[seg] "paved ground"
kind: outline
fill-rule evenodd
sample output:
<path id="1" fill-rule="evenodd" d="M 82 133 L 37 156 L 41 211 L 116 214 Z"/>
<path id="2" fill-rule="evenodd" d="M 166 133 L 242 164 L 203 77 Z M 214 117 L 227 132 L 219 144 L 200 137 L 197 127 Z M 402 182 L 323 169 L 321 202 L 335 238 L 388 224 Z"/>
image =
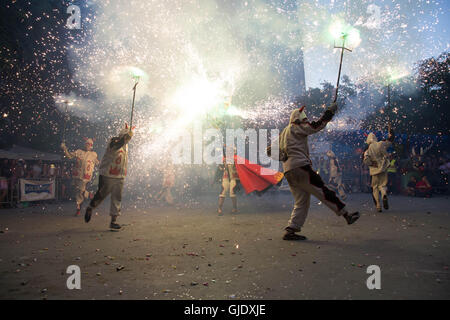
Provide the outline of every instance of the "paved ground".
<path id="1" fill-rule="evenodd" d="M 41 206 L 24 209 L 0 210 L 0 299 L 450 299 L 450 200 L 446 198 L 419 199 L 396 196 L 390 198 L 391 210 L 380 214 L 373 211 L 370 194 L 355 194 L 350 196 L 348 206 L 361 208 L 362 218 L 351 227 L 314 200 L 303 234 L 310 239 L 304 242 L 288 242 L 281 239 L 283 228 L 288 219 L 291 206 L 290 194 L 269 194 L 261 198 L 240 196 L 240 213 L 230 214 L 230 200 L 226 202 L 225 215 L 219 218 L 214 211 L 215 197 L 202 199 L 203 207 L 196 205 L 189 209 L 150 207 L 125 201 L 120 222 L 127 225 L 119 232 L 108 231 L 107 205 L 103 204 L 89 225 L 81 218 L 72 216 L 70 204 Z M 77 264 L 81 269 L 81 290 L 68 290 L 66 286 L 66 267 Z M 368 290 L 366 286 L 366 267 L 377 264 L 381 269 L 381 290 Z"/>

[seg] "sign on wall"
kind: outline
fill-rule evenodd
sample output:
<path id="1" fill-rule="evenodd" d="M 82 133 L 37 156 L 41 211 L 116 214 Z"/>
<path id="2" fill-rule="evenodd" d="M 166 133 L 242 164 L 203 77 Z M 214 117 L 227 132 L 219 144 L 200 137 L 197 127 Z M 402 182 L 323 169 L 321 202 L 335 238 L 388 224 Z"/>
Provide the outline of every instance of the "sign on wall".
<path id="1" fill-rule="evenodd" d="M 44 200 L 55 199 L 55 180 L 46 181 L 40 180 L 32 180 L 20 179 L 20 201 L 35 201 Z"/>

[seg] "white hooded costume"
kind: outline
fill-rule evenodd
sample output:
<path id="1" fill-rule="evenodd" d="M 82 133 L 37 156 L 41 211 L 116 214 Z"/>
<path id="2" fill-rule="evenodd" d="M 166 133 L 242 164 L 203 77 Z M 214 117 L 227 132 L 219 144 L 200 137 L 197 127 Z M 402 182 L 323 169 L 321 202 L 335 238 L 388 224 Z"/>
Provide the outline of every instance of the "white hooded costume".
<path id="1" fill-rule="evenodd" d="M 86 186 L 88 182 L 92 179 L 94 168 L 99 162 L 97 158 L 97 152 L 78 149 L 72 152 L 68 151 L 64 143 L 61 146 L 64 151 L 65 155 L 70 159 L 76 158 L 76 162 L 75 166 L 72 171 L 72 175 L 73 183 L 75 191 L 75 195 L 77 207 L 79 209 L 84 199 L 89 197 L 89 192 L 86 191 Z M 93 146 L 93 139 L 85 138 L 85 143 Z"/>
<path id="2" fill-rule="evenodd" d="M 342 183 L 342 170 L 339 164 L 338 160 L 336 156 L 332 150 L 327 151 L 327 153 L 329 160 L 329 182 L 333 187 L 338 192 L 340 197 L 345 200 L 346 196 Z"/>
<path id="3" fill-rule="evenodd" d="M 324 128 L 334 115 L 334 111 L 329 107 L 318 121 L 309 122 L 304 111 L 303 107 L 295 110 L 291 114 L 289 124 L 282 132 L 279 139 L 280 149 L 286 153 L 288 158 L 283 164 L 284 173 L 294 197 L 294 207 L 286 230 L 290 229 L 296 232 L 300 231 L 306 219 L 310 204 L 310 195 L 313 195 L 338 215 L 343 215 L 347 213 L 344 203 L 336 196 L 335 192 L 327 188 L 319 175 L 312 169 L 309 155 L 308 136 L 318 132 Z"/>
<path id="4" fill-rule="evenodd" d="M 379 197 L 380 192 L 383 199 L 387 199 L 387 191 L 388 175 L 387 171 L 390 164 L 389 156 L 387 150 L 392 144 L 394 138 L 393 134 L 390 133 L 388 140 L 378 141 L 374 133 L 369 133 L 366 142 L 368 145 L 368 149 L 364 153 L 363 161 L 369 168 L 369 172 L 371 176 L 371 183 L 373 194 L 373 198 L 376 206 L 379 211 L 381 210 L 381 203 Z"/>
<path id="5" fill-rule="evenodd" d="M 105 153 L 100 164 L 99 188 L 94 197 L 90 203 L 90 207 L 93 208 L 97 207 L 111 193 L 111 200 L 110 215 L 114 217 L 120 215 L 121 203 L 124 180 L 127 173 L 128 151 L 128 142 L 131 140 L 132 134 L 127 125 L 120 131 L 118 136 L 110 139 Z"/>

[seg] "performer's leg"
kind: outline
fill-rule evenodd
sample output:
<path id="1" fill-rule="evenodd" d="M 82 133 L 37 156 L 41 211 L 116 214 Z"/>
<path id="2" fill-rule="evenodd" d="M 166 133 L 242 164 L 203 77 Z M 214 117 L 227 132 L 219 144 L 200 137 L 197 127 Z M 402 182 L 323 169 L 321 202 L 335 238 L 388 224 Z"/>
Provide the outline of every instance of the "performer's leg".
<path id="1" fill-rule="evenodd" d="M 84 195 L 85 185 L 84 181 L 80 179 L 73 179 L 73 183 L 75 195 L 76 205 L 77 210 L 76 215 L 80 215 L 80 211 L 81 205 L 84 199 Z"/>
<path id="2" fill-rule="evenodd" d="M 302 190 L 298 181 L 301 177 L 295 169 L 286 173 L 285 176 L 287 180 L 290 187 L 291 192 L 294 198 L 294 207 L 291 213 L 291 216 L 287 227 L 285 228 L 286 232 L 282 239 L 286 240 L 306 240 L 306 237 L 295 233 L 300 231 L 305 221 L 307 216 L 310 203 L 310 196 L 306 191 Z"/>
<path id="3" fill-rule="evenodd" d="M 388 175 L 388 173 L 386 172 L 379 174 L 379 187 L 381 195 L 383 201 L 383 205 L 384 209 L 388 210 L 389 208 L 387 194 Z"/>
<path id="4" fill-rule="evenodd" d="M 343 216 L 346 220 L 349 225 L 353 223 L 359 218 L 359 214 L 360 213 L 356 212 L 349 214 L 345 207 L 345 205 L 336 195 L 336 193 L 326 187 L 320 176 L 309 166 L 305 167 L 299 168 L 299 173 L 301 177 L 298 183 L 301 189 L 306 192 L 313 195 L 339 216 Z"/>
<path id="5" fill-rule="evenodd" d="M 237 200 L 235 192 L 235 189 L 237 184 L 236 179 L 231 179 L 230 182 L 230 199 L 231 197 L 233 207 L 232 212 L 235 213 L 237 212 Z"/>
<path id="6" fill-rule="evenodd" d="M 90 202 L 89 206 L 92 208 L 95 208 L 101 204 L 106 197 L 110 194 L 112 189 L 112 185 L 109 183 L 109 179 L 108 178 L 101 175 L 99 177 L 99 186 L 97 191 L 93 198 Z"/>
<path id="7" fill-rule="evenodd" d="M 378 175 L 375 175 L 371 176 L 371 182 L 373 199 L 376 207 L 377 212 L 381 212 L 381 205 L 379 197 L 380 190 L 379 187 L 379 177 Z"/>
<path id="8" fill-rule="evenodd" d="M 122 197 L 122 193 L 123 189 L 124 179 L 120 178 L 111 178 L 112 182 L 111 198 L 110 215 L 111 217 L 115 217 L 120 216 L 121 205 Z"/>
<path id="9" fill-rule="evenodd" d="M 287 227 L 297 232 L 301 231 L 307 216 L 309 210 L 310 204 L 310 194 L 305 191 L 301 189 L 300 184 L 296 183 L 298 177 L 294 175 L 286 175 L 287 180 L 290 187 L 291 192 L 294 198 L 294 205 L 289 222 Z"/>
<path id="10" fill-rule="evenodd" d="M 112 178 L 113 182 L 112 181 L 111 202 L 110 213 L 111 217 L 110 228 L 115 229 L 121 229 L 120 225 L 116 223 L 117 218 L 120 214 L 121 206 L 122 194 L 123 190 L 124 180 L 123 178 L 118 179 L 116 178 Z"/>
<path id="11" fill-rule="evenodd" d="M 97 191 L 86 210 L 85 217 L 85 221 L 86 223 L 90 221 L 93 209 L 100 205 L 103 200 L 108 196 L 111 191 L 112 187 L 111 183 L 110 183 L 108 178 L 101 175 L 99 177 L 99 187 Z"/>
<path id="12" fill-rule="evenodd" d="M 220 216 L 223 212 L 222 210 L 226 195 L 228 193 L 230 186 L 230 184 L 228 179 L 223 179 L 222 182 L 222 190 L 219 196 L 218 207 L 218 213 Z"/>

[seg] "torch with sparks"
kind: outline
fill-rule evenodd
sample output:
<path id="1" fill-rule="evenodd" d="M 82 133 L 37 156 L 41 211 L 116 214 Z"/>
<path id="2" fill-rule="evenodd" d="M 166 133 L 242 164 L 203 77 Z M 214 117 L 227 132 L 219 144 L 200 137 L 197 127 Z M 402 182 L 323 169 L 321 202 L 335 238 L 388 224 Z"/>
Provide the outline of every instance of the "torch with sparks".
<path id="1" fill-rule="evenodd" d="M 341 72 L 343 60 L 344 50 L 352 51 L 351 49 L 346 47 L 346 43 L 351 46 L 354 47 L 358 46 L 361 40 L 359 34 L 358 30 L 340 21 L 337 21 L 331 25 L 329 30 L 334 40 L 334 48 L 341 49 L 340 61 L 337 81 L 334 100 L 333 102 L 337 101 Z M 342 41 L 342 46 L 336 46 L 336 40 L 338 39 Z"/>
<path id="2" fill-rule="evenodd" d="M 133 90 L 132 107 L 131 111 L 130 128 L 132 128 L 133 119 L 135 102 L 136 88 L 138 84 L 141 77 L 146 74 L 140 69 L 135 67 L 133 67 L 130 69 L 132 76 L 133 80 L 134 78 L 135 83 L 132 89 Z"/>
<path id="3" fill-rule="evenodd" d="M 76 100 L 72 100 L 66 99 L 59 97 L 56 101 L 56 103 L 64 103 L 65 105 L 64 122 L 62 138 L 62 141 L 64 144 L 65 140 L 66 127 L 68 115 L 68 106 L 72 106 Z"/>
<path id="4" fill-rule="evenodd" d="M 399 68 L 395 68 L 387 67 L 386 72 L 385 70 L 387 82 L 387 110 L 389 111 L 387 114 L 388 123 L 390 121 L 389 117 L 389 113 L 392 111 L 391 104 L 391 97 L 392 89 L 391 85 L 402 78 L 408 75 L 408 72 Z"/>

